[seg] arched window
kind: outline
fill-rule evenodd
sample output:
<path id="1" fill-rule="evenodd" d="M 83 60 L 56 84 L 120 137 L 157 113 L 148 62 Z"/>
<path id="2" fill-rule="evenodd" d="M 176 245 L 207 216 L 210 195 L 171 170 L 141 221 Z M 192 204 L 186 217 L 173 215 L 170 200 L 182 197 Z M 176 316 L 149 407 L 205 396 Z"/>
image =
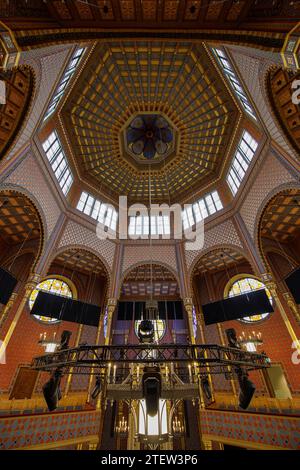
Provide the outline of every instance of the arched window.
<path id="1" fill-rule="evenodd" d="M 154 326 L 154 341 L 157 343 L 162 339 L 165 334 L 166 330 L 166 322 L 163 320 L 160 319 L 156 320 L 151 320 Z M 135 333 L 137 336 L 138 338 L 138 334 L 139 326 L 142 320 L 136 320 L 135 323 Z"/>
<path id="2" fill-rule="evenodd" d="M 233 282 L 229 287 L 227 297 L 231 297 L 247 293 L 253 291 L 261 289 L 265 289 L 271 303 L 272 303 L 272 297 L 269 291 L 262 282 L 255 278 L 251 277 L 241 277 Z M 245 323 L 252 323 L 260 321 L 266 319 L 271 313 L 262 313 L 249 317 L 245 317 L 238 320 Z"/>
<path id="3" fill-rule="evenodd" d="M 73 293 L 69 285 L 64 280 L 52 277 L 54 278 L 49 278 L 39 283 L 36 287 L 31 293 L 29 300 L 29 307 L 31 311 L 39 291 L 49 292 L 71 298 L 73 297 Z M 43 316 L 42 311 L 40 315 L 34 315 L 34 319 L 35 318 L 40 321 L 45 323 L 52 324 L 59 322 L 59 320 L 53 318 L 45 317 Z"/>

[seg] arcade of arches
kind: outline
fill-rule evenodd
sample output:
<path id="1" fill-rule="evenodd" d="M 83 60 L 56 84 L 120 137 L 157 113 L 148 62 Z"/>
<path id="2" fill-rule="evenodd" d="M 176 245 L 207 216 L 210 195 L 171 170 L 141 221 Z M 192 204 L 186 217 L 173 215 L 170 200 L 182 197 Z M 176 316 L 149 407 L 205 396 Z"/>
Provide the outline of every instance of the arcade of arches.
<path id="1" fill-rule="evenodd" d="M 300 76 L 299 50 L 286 47 L 295 35 L 299 47 L 300 28 L 296 29 L 299 6 L 297 2 L 193 1 L 80 1 L 53 2 L 14 0 L 0 3 L 0 301 L 0 385 L 0 450 L 16 449 L 119 450 L 224 450 L 231 448 L 266 450 L 300 450 L 300 319 L 299 292 L 300 244 L 300 104 L 293 99 L 294 83 Z M 184 361 L 179 354 L 197 345 L 228 346 L 228 329 L 235 329 L 238 347 L 250 354 L 266 354 L 265 366 L 248 373 L 256 390 L 246 410 L 239 406 L 240 378 L 228 364 L 221 373 L 215 374 L 207 361 L 200 380 L 197 362 Z M 101 377 L 92 366 L 84 375 L 72 364 L 65 368 L 60 379 L 60 396 L 53 411 L 48 410 L 43 391 L 50 373 L 31 366 L 34 358 L 62 350 L 61 336 L 66 330 L 70 334 L 68 348 L 115 347 L 119 358 L 101 367 Z M 209 322 L 207 304 L 236 298 L 253 298 L 254 293 L 263 295 L 267 313 L 258 302 L 256 312 Z M 150 419 L 143 387 L 146 354 L 159 369 L 162 391 L 156 416 Z M 139 350 L 141 364 L 122 362 L 129 347 L 140 347 L 144 322 L 149 319 L 154 333 L 149 348 Z M 160 362 L 158 351 L 162 344 L 174 349 L 174 361 Z M 66 302 L 57 315 L 55 304 L 39 303 L 43 298 Z M 172 205 L 172 211 L 161 208 L 149 215 L 150 203 Z M 204 242 L 190 241 L 199 227 L 204 229 Z M 121 196 L 127 197 L 128 212 L 118 203 Z M 295 288 L 288 282 L 290 275 L 299 277 Z M 81 315 L 71 313 L 81 304 Z"/>

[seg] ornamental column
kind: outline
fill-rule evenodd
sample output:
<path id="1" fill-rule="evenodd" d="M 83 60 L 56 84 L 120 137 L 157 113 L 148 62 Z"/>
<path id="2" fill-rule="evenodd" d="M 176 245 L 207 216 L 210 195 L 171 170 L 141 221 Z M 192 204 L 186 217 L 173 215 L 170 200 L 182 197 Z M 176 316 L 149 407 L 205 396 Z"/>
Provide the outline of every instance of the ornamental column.
<path id="1" fill-rule="evenodd" d="M 188 325 L 189 335 L 191 343 L 192 344 L 196 344 L 196 339 L 194 334 L 193 317 L 193 299 L 190 297 L 188 297 L 183 299 L 184 306 L 187 313 Z"/>
<path id="2" fill-rule="evenodd" d="M 289 333 L 295 345 L 297 345 L 297 348 L 300 349 L 300 341 L 299 341 L 291 323 L 287 315 L 284 307 L 281 301 L 279 294 L 279 290 L 277 285 L 273 278 L 271 273 L 262 273 L 262 279 L 266 287 L 270 292 L 275 301 L 276 305 L 278 308 L 282 318 Z"/>
<path id="3" fill-rule="evenodd" d="M 114 315 L 117 305 L 117 299 L 115 298 L 109 298 L 107 302 L 107 331 L 105 341 L 105 345 L 107 345 L 111 343 L 111 339 L 113 315 Z"/>
<path id="4" fill-rule="evenodd" d="M 282 294 L 287 304 L 294 316 L 296 321 L 300 324 L 300 318 L 299 309 L 292 296 L 289 292 L 285 292 Z"/>
<path id="5" fill-rule="evenodd" d="M 17 309 L 14 317 L 8 330 L 2 343 L 0 347 L 0 358 L 7 347 L 12 336 L 26 304 L 29 299 L 31 293 L 33 289 L 37 286 L 40 281 L 40 276 L 34 272 L 29 278 L 29 281 L 25 285 L 25 292 L 21 301 Z"/>
<path id="6" fill-rule="evenodd" d="M 8 302 L 4 307 L 3 310 L 0 315 L 0 328 L 2 327 L 8 315 L 11 308 L 14 304 L 18 296 L 18 294 L 17 292 L 13 292 Z"/>

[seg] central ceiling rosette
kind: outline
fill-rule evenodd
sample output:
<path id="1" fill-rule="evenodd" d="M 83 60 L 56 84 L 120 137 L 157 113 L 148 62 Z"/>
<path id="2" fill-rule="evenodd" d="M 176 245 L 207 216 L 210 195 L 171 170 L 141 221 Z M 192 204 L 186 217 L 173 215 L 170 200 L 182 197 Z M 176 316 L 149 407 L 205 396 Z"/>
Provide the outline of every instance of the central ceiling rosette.
<path id="1" fill-rule="evenodd" d="M 128 149 L 136 155 L 144 158 L 147 160 L 152 160 L 156 157 L 165 156 L 169 153 L 173 139 L 173 133 L 168 122 L 162 116 L 149 114 L 151 115 L 139 115 L 135 117 L 129 126 L 126 131 L 126 138 Z"/>

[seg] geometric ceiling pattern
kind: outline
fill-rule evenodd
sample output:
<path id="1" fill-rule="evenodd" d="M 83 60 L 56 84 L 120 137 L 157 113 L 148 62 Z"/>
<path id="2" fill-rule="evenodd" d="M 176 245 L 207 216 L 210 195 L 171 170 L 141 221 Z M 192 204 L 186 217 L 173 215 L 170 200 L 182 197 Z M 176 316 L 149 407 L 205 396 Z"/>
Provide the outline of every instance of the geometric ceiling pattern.
<path id="1" fill-rule="evenodd" d="M 0 71 L 0 80 L 5 81 L 6 87 L 6 104 L 0 104 L 0 159 L 3 157 L 15 139 L 24 121 L 29 108 L 34 86 L 34 75 L 30 68 L 22 66 L 8 71 Z"/>
<path id="2" fill-rule="evenodd" d="M 281 242 L 289 242 L 299 236 L 300 232 L 300 194 L 299 190 L 290 190 L 279 194 L 272 200 L 265 210 L 260 225 L 260 235 L 266 238 L 275 239 Z"/>
<path id="3" fill-rule="evenodd" d="M 8 20 L 8 25 L 13 29 L 32 29 L 33 25 L 25 21 L 26 17 L 35 18 L 36 28 L 42 35 L 43 29 L 68 28 L 89 28 L 90 32 L 94 28 L 114 28 L 115 30 L 151 27 L 170 29 L 176 28 L 185 30 L 206 29 L 210 28 L 220 30 L 243 28 L 246 30 L 253 29 L 258 31 L 267 28 L 264 19 L 269 22 L 268 27 L 269 31 L 280 31 L 289 30 L 294 26 L 291 22 L 299 17 L 300 7 L 298 1 L 266 0 L 149 0 L 15 0 L 8 1 L 2 0 L 1 5 L 1 16 Z M 27 42 L 33 39 L 31 35 L 20 34 L 20 38 Z M 24 22 L 20 21 L 20 17 L 24 17 Z"/>
<path id="4" fill-rule="evenodd" d="M 52 265 L 59 265 L 66 269 L 90 275 L 95 274 L 98 276 L 104 277 L 108 276 L 106 270 L 102 262 L 92 253 L 88 251 L 74 248 L 60 254 L 53 260 Z"/>
<path id="5" fill-rule="evenodd" d="M 210 272 L 221 271 L 225 269 L 230 268 L 242 262 L 248 262 L 241 253 L 239 253 L 232 249 L 226 248 L 215 250 L 210 252 L 200 259 L 194 269 L 194 275 L 199 275 L 204 273 L 208 271 Z"/>
<path id="6" fill-rule="evenodd" d="M 151 190 L 153 202 L 178 202 L 217 178 L 223 165 L 232 139 L 233 123 L 237 124 L 239 112 L 221 79 L 216 79 L 217 73 L 203 45 L 182 42 L 140 41 L 113 42 L 98 44 L 72 90 L 62 110 L 63 123 L 71 145 L 75 163 L 81 179 L 86 179 L 96 188 L 116 200 L 121 193 L 134 202 L 147 202 L 149 198 L 149 168 L 135 159 L 126 151 L 124 143 L 124 130 L 136 115 L 151 113 L 165 117 L 176 134 L 175 150 L 166 159 L 151 162 Z"/>
<path id="7" fill-rule="evenodd" d="M 25 196 L 9 191 L 2 191 L 0 194 L 0 237 L 9 245 L 17 245 L 25 241 L 40 239 L 41 229 L 41 225 L 35 208 L 29 200 Z"/>
<path id="8" fill-rule="evenodd" d="M 151 295 L 152 288 L 151 287 L 151 269 L 150 265 L 143 265 L 135 268 L 128 274 L 122 285 L 122 290 L 121 292 L 123 297 L 143 297 Z M 156 297 L 179 297 L 179 287 L 177 281 L 171 272 L 165 268 L 159 265 L 153 264 L 152 268 L 153 290 L 153 295 Z"/>
<path id="9" fill-rule="evenodd" d="M 267 82 L 267 86 L 272 107 L 281 126 L 287 138 L 295 149 L 298 155 L 300 150 L 300 109 L 299 105 L 293 103 L 292 99 L 292 95 L 295 91 L 292 87 L 293 82 L 300 79 L 300 72 L 296 73 L 290 70 L 286 70 L 282 68 L 277 68 L 269 73 Z"/>

